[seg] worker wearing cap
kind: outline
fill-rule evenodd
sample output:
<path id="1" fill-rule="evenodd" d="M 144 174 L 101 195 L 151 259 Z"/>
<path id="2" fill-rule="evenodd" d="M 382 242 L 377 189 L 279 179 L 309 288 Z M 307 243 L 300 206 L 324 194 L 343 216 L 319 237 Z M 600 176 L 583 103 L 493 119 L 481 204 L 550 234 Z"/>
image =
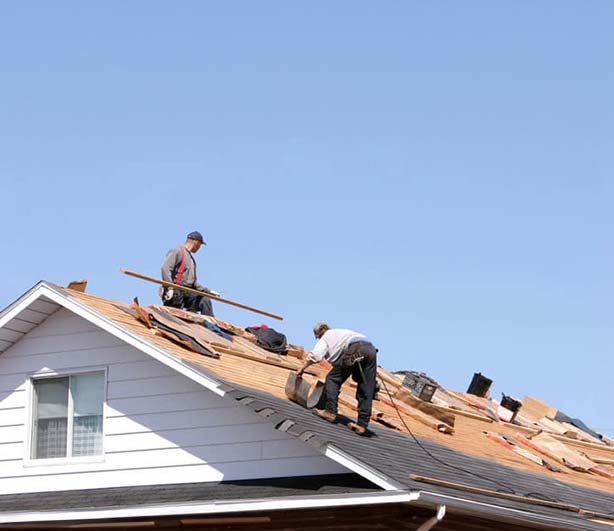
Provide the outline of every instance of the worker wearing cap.
<path id="1" fill-rule="evenodd" d="M 375 393 L 377 366 L 377 350 L 364 335 L 347 329 L 331 329 L 327 323 L 320 322 L 315 325 L 313 330 L 317 343 L 302 366 L 297 372 L 298 377 L 302 375 L 306 368 L 325 359 L 332 364 L 332 368 L 326 376 L 325 387 L 326 398 L 325 409 L 313 411 L 318 415 L 331 422 L 335 422 L 337 414 L 338 399 L 341 386 L 351 375 L 357 383 L 356 398 L 358 402 L 358 415 L 357 424 L 350 423 L 350 427 L 359 434 L 365 434 L 370 420 L 372 408 L 372 401 Z"/>
<path id="2" fill-rule="evenodd" d="M 193 255 L 205 244 L 202 234 L 196 230 L 188 234 L 185 243 L 168 251 L 161 269 L 163 280 L 216 295 L 220 294 L 203 286 L 197 282 L 196 265 Z M 188 310 L 194 312 L 198 312 L 204 315 L 213 316 L 212 300 L 207 297 L 194 294 L 167 287 L 160 292 L 164 305 Z"/>

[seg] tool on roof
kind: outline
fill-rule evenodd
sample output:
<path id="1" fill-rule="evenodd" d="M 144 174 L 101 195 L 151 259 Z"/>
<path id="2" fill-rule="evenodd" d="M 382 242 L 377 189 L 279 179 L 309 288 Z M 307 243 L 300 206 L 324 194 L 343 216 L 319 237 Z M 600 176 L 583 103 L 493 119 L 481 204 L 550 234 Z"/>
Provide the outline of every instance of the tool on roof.
<path id="1" fill-rule="evenodd" d="M 324 389 L 324 383 L 318 379 L 312 391 L 309 383 L 294 372 L 290 372 L 286 383 L 285 390 L 286 396 L 291 400 L 308 409 L 311 409 L 317 406 L 322 396 Z"/>
<path id="2" fill-rule="evenodd" d="M 283 320 L 283 317 L 269 312 L 234 301 L 209 293 L 162 280 L 122 268 L 119 271 L 127 275 L 164 286 L 176 289 L 190 293 L 206 297 L 213 300 L 251 311 L 263 315 L 279 320 Z"/>

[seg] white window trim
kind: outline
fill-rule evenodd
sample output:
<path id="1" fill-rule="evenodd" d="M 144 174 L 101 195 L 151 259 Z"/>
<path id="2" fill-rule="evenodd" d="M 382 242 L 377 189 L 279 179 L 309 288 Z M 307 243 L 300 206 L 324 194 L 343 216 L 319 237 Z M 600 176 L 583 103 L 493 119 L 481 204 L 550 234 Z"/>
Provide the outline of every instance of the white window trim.
<path id="1" fill-rule="evenodd" d="M 88 367 L 70 368 L 59 370 L 42 370 L 29 375 L 27 382 L 27 405 L 26 420 L 27 418 L 25 453 L 22 464 L 24 468 L 34 467 L 57 466 L 75 464 L 100 463 L 105 461 L 106 449 L 106 430 L 108 383 L 108 366 L 89 366 Z M 102 455 L 91 456 L 52 458 L 33 458 L 35 398 L 34 382 L 45 379 L 68 377 L 89 373 L 103 373 L 104 383 L 102 436 Z M 67 453 L 72 450 L 72 438 L 68 437 Z M 68 423 L 69 433 L 72 433 L 72 420 L 69 414 Z M 69 412 L 71 409 L 72 395 L 69 391 Z"/>

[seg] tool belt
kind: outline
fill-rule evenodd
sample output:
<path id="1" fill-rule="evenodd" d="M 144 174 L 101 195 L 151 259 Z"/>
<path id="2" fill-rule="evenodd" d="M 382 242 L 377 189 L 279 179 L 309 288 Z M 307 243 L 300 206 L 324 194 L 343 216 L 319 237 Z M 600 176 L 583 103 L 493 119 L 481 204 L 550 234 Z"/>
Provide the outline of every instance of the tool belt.
<path id="1" fill-rule="evenodd" d="M 354 341 L 347 346 L 345 350 L 340 359 L 340 363 L 343 368 L 350 368 L 355 364 L 361 362 L 365 357 L 362 352 L 361 345 L 370 343 L 366 341 Z"/>

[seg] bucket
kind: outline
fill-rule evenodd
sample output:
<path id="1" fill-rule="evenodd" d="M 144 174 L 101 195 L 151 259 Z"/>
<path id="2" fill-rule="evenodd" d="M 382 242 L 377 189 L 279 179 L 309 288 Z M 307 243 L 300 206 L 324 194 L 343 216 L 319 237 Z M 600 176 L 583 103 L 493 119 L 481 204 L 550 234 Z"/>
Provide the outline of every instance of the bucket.
<path id="1" fill-rule="evenodd" d="M 519 410 L 523 403 L 509 396 L 502 394 L 502 399 L 500 403 L 501 406 L 515 413 Z"/>
<path id="2" fill-rule="evenodd" d="M 486 397 L 490 388 L 492 384 L 492 380 L 484 376 L 479 372 L 474 374 L 472 380 L 467 391 L 468 394 L 472 394 L 479 397 Z"/>

